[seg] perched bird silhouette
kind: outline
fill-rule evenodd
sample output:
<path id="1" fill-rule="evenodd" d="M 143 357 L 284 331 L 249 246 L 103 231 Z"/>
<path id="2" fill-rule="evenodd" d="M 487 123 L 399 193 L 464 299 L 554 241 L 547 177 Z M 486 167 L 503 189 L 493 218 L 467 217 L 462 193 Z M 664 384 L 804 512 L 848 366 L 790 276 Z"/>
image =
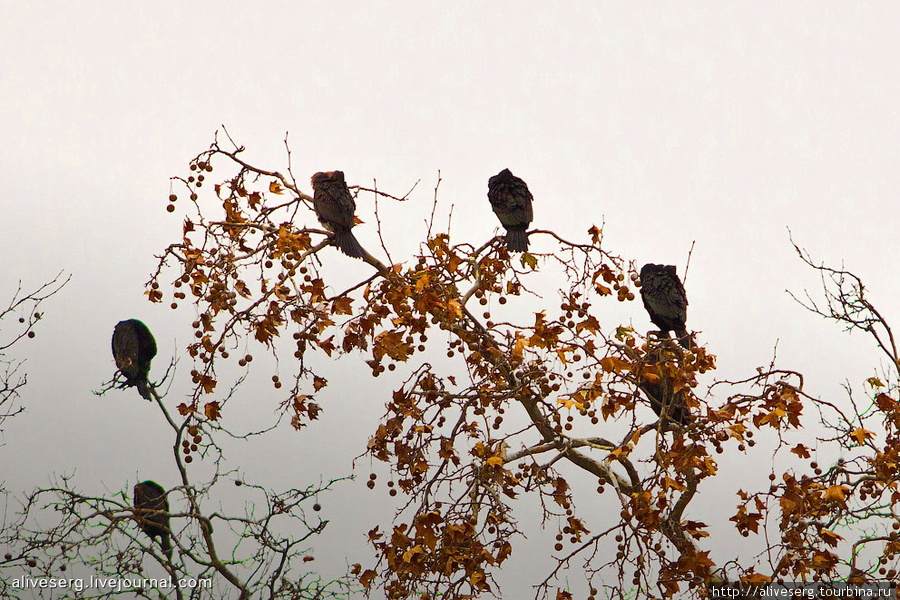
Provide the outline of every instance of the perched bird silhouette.
<path id="1" fill-rule="evenodd" d="M 528 237 L 526 232 L 528 225 L 533 221 L 533 197 L 524 181 L 513 175 L 509 169 L 505 169 L 488 180 L 488 198 L 493 210 L 506 230 L 505 242 L 508 250 L 514 252 L 523 252 L 528 250 Z"/>
<path id="2" fill-rule="evenodd" d="M 660 328 L 660 333 L 664 333 L 667 338 L 669 331 L 674 331 L 680 344 L 685 348 L 690 349 L 692 345 L 690 337 L 685 329 L 686 313 L 688 303 L 685 291 L 673 265 L 660 265 L 651 263 L 643 266 L 640 272 L 641 288 L 640 292 L 644 306 L 654 324 Z"/>
<path id="3" fill-rule="evenodd" d="M 112 339 L 112 351 L 117 368 L 126 378 L 125 387 L 136 386 L 141 396 L 146 399 L 152 401 L 151 387 L 148 381 L 151 360 L 157 353 L 156 343 L 150 331 L 144 323 L 136 319 L 129 319 L 118 323 L 115 327 Z"/>
<path id="4" fill-rule="evenodd" d="M 160 537 L 159 543 L 164 552 L 171 561 L 170 528 L 169 506 L 166 496 L 166 492 L 164 488 L 154 481 L 148 480 L 137 484 L 133 487 L 134 514 L 141 530 L 152 539 Z"/>
<path id="5" fill-rule="evenodd" d="M 312 176 L 311 181 L 314 192 L 314 209 L 318 219 L 326 228 L 333 232 L 335 245 L 345 254 L 354 258 L 363 258 L 366 253 L 351 231 L 355 224 L 354 220 L 356 204 L 346 184 L 343 171 L 334 171 L 330 172 L 319 172 Z"/>

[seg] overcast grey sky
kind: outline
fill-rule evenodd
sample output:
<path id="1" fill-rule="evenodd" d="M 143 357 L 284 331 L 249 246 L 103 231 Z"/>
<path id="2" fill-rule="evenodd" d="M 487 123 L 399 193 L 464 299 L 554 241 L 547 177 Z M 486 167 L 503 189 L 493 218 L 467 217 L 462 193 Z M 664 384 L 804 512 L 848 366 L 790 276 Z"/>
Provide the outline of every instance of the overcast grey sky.
<path id="1" fill-rule="evenodd" d="M 418 179 L 423 181 L 398 218 L 418 227 L 427 214 L 439 169 L 441 202 L 454 205 L 454 231 L 471 240 L 486 240 L 497 226 L 485 197 L 488 177 L 507 167 L 526 180 L 535 198 L 535 225 L 575 239 L 604 218 L 607 248 L 632 261 L 673 263 L 683 272 L 691 242 L 696 242 L 688 275 L 689 325 L 719 358 L 719 377 L 743 377 L 770 361 L 777 341 L 779 364 L 808 373 L 807 392 L 841 401 L 844 378 L 858 386 L 879 362 L 871 343 L 803 312 L 784 291 L 816 287 L 816 276 L 801 265 L 788 242 L 787 228 L 815 257 L 850 268 L 868 281 L 872 300 L 893 322 L 900 322 L 896 267 L 900 140 L 900 5 L 889 2 L 580 2 L 396 2 L 167 2 L 139 3 L 73 1 L 0 4 L 0 201 L 5 209 L 0 231 L 0 298 L 11 294 L 18 279 L 33 288 L 61 270 L 72 273 L 72 282 L 49 304 L 35 339 L 14 349 L 28 362 L 27 413 L 8 423 L 0 455 L 6 487 L 16 490 L 46 482 L 49 474 L 77 470 L 80 484 L 116 488 L 120 481 L 151 475 L 135 467 L 140 456 L 166 470 L 166 431 L 150 406 L 130 390 L 98 398 L 90 393 L 113 374 L 108 338 L 116 321 L 135 316 L 151 325 L 161 348 L 156 368 L 188 341 L 190 315 L 147 303 L 142 293 L 159 251 L 180 235 L 180 218 L 164 212 L 171 175 L 184 175 L 188 160 L 207 147 L 222 123 L 259 166 L 284 169 L 284 134 L 289 131 L 294 171 L 308 189 L 306 173 L 341 168 L 349 181 L 402 194 Z M 380 406 L 358 407 L 349 396 L 334 397 L 320 423 L 299 435 L 286 431 L 269 450 L 284 453 L 286 469 L 303 455 L 311 479 L 329 468 L 342 475 L 376 426 Z M 365 519 L 346 501 L 334 501 L 334 531 L 361 539 L 367 528 L 389 515 Z M 638 303 L 632 303 L 619 320 L 649 329 L 649 321 Z M 262 377 L 254 401 L 275 408 Z M 267 459 L 258 467 L 278 479 L 282 471 Z M 352 542 L 327 539 L 334 557 Z M 188 386 L 178 380 L 170 396 L 174 406 Z M 336 425 L 354 433 L 332 447 Z M 374 244 L 373 230 L 359 227 L 362 244 Z M 110 447 L 122 458 L 109 464 Z M 363 219 L 372 208 L 360 200 Z"/>

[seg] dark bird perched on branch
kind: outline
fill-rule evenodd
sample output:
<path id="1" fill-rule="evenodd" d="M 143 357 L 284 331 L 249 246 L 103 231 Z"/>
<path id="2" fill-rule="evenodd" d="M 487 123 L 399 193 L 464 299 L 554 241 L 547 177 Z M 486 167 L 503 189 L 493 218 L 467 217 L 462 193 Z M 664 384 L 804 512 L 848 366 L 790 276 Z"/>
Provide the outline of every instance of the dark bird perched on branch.
<path id="1" fill-rule="evenodd" d="M 151 360 L 157 353 L 156 343 L 151 333 L 145 324 L 136 319 L 129 319 L 118 323 L 115 327 L 112 339 L 112 351 L 117 367 L 126 379 L 124 387 L 136 386 L 141 396 L 146 399 L 152 401 L 151 387 L 148 381 Z"/>
<path id="2" fill-rule="evenodd" d="M 343 171 L 333 171 L 331 172 L 319 172 L 312 176 L 311 181 L 314 192 L 314 209 L 318 219 L 323 225 L 333 233 L 335 245 L 346 255 L 356 258 L 362 258 L 366 255 L 364 250 L 350 230 L 356 225 L 354 220 L 356 204 L 346 184 Z"/>
<path id="3" fill-rule="evenodd" d="M 660 328 L 660 333 L 664 333 L 668 339 L 668 331 L 674 331 L 680 344 L 686 349 L 690 349 L 692 345 L 690 337 L 685 329 L 687 302 L 685 290 L 676 272 L 675 266 L 670 265 L 646 264 L 641 269 L 640 273 L 642 301 L 653 323 Z"/>
<path id="4" fill-rule="evenodd" d="M 653 410 L 660 419 L 665 417 L 674 422 L 685 426 L 691 423 L 693 419 L 685 402 L 686 387 L 675 392 L 673 386 L 673 382 L 664 373 L 656 383 L 643 378 L 639 386 L 649 401 Z"/>
<path id="5" fill-rule="evenodd" d="M 135 485 L 133 490 L 134 508 L 135 517 L 141 530 L 152 539 L 160 537 L 159 543 L 164 552 L 171 561 L 170 529 L 169 507 L 164 488 L 152 480 L 148 480 Z"/>
<path id="6" fill-rule="evenodd" d="M 505 169 L 488 180 L 488 198 L 495 213 L 507 231 L 505 242 L 508 250 L 514 252 L 523 252 L 528 250 L 528 238 L 526 230 L 533 219 L 533 197 L 524 181 L 511 173 L 509 169 Z"/>
<path id="7" fill-rule="evenodd" d="M 676 394 L 671 387 L 671 382 L 664 378 L 658 383 L 652 383 L 646 380 L 641 382 L 640 387 L 647 397 L 655 413 L 661 418 L 665 415 L 673 422 L 686 426 L 693 421 L 689 411 L 684 402 L 685 390 L 679 390 Z"/>

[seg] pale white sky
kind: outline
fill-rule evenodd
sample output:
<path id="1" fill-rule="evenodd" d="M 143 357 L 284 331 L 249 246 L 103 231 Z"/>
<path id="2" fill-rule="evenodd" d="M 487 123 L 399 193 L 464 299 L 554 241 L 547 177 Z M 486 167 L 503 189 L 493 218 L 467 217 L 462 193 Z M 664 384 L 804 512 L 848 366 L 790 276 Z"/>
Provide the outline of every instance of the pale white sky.
<path id="1" fill-rule="evenodd" d="M 574 238 L 605 218 L 608 250 L 635 261 L 673 263 L 683 272 L 688 251 L 696 240 L 687 283 L 690 305 L 687 323 L 719 358 L 719 377 L 745 377 L 770 360 L 777 340 L 779 364 L 808 373 L 808 391 L 841 402 L 844 378 L 857 385 L 879 362 L 871 343 L 802 311 L 784 292 L 817 286 L 816 276 L 801 265 L 788 242 L 787 230 L 817 258 L 844 265 L 864 277 L 882 313 L 900 323 L 896 262 L 900 144 L 899 5 L 887 2 L 577 3 L 515 2 L 276 2 L 138 3 L 75 1 L 0 4 L 0 201 L 5 209 L 0 238 L 0 298 L 20 279 L 31 288 L 63 269 L 74 279 L 49 305 L 35 339 L 15 349 L 28 363 L 27 413 L 8 423 L 0 454 L 6 486 L 14 491 L 45 482 L 49 474 L 77 470 L 81 485 L 115 487 L 138 476 L 167 480 L 135 467 L 140 456 L 166 470 L 166 431 L 136 393 L 115 392 L 100 399 L 89 393 L 113 374 L 108 339 L 117 320 L 138 316 L 153 329 L 160 346 L 156 369 L 189 339 L 189 314 L 145 302 L 142 288 L 163 246 L 180 236 L 180 218 L 164 212 L 170 176 L 184 174 L 188 160 L 207 147 L 223 123 L 258 165 L 284 169 L 283 135 L 289 131 L 295 174 L 342 168 L 351 184 L 371 184 L 401 194 L 421 178 L 412 202 L 394 211 L 398 232 L 418 229 L 428 212 L 438 169 L 442 175 L 440 199 L 454 207 L 454 231 L 464 239 L 484 240 L 498 227 L 485 198 L 488 177 L 506 166 L 526 180 L 535 198 L 535 225 Z M 286 431 L 264 452 L 283 453 L 285 463 L 259 458 L 260 479 L 280 479 L 288 468 L 295 483 L 350 471 L 348 459 L 361 453 L 381 411 L 378 406 L 357 407 L 353 386 L 327 404 L 322 422 L 299 435 Z M 390 516 L 359 514 L 350 498 L 327 500 L 333 521 L 322 552 L 342 568 L 342 548 L 353 547 L 349 562 L 368 561 L 361 540 L 368 527 Z M 649 321 L 638 302 L 610 318 L 648 329 Z M 265 411 L 276 406 L 262 375 L 247 399 Z M 171 397 L 173 406 L 187 388 L 187 361 L 182 363 Z M 363 245 L 374 244 L 372 229 L 357 228 Z M 334 447 L 335 426 L 349 433 Z M 363 219 L 372 207 L 359 201 Z M 297 456 L 308 467 L 296 473 Z"/>

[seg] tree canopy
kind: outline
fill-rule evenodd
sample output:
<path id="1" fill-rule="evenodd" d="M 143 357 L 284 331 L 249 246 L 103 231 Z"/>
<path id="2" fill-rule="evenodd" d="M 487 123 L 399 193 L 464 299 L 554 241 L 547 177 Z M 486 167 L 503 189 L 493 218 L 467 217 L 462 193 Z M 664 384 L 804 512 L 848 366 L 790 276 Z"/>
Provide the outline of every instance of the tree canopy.
<path id="1" fill-rule="evenodd" d="M 491 575 L 514 557 L 520 530 L 513 506 L 520 495 L 539 498 L 545 526 L 558 529 L 557 544 L 548 550 L 559 566 L 539 582 L 539 596 L 571 597 L 553 576 L 582 559 L 591 599 L 605 586 L 667 596 L 724 581 L 883 581 L 895 576 L 898 520 L 887 508 L 899 500 L 895 438 L 900 409 L 895 397 L 897 356 L 887 322 L 864 300 L 862 283 L 806 259 L 838 286 L 825 315 L 873 334 L 891 359 L 890 383 L 870 379 L 875 403 L 849 413 L 832 402 L 806 394 L 802 374 L 774 365 L 755 369 L 741 382 L 720 382 L 704 394 L 698 379 L 715 368 L 715 355 L 701 341 L 686 351 L 665 340 L 650 341 L 629 325 L 604 326 L 603 309 L 612 302 L 633 303 L 640 281 L 633 263 L 604 248 L 602 229 L 592 225 L 586 232 L 529 231 L 533 251 L 512 257 L 499 237 L 480 240 L 436 230 L 437 187 L 433 205 L 420 209 L 428 229 L 416 254 L 397 258 L 377 203 L 410 201 L 356 184 L 349 189 L 370 199 L 380 248 L 366 248 L 365 271 L 347 271 L 331 245 L 331 232 L 316 227 L 312 196 L 298 184 L 309 176 L 254 166 L 239 146 L 217 142 L 191 162 L 189 176 L 176 178 L 168 211 L 188 203 L 181 239 L 168 246 L 150 283 L 150 300 L 190 305 L 198 312 L 188 353 L 194 358 L 194 397 L 178 409 L 213 421 L 229 419 L 216 398 L 220 365 L 232 360 L 246 366 L 253 356 L 234 351 L 253 338 L 264 351 L 275 352 L 275 338 L 292 336 L 296 377 L 277 398 L 297 430 L 318 417 L 329 382 L 318 370 L 322 360 L 364 360 L 374 378 L 390 372 L 393 392 L 384 398 L 385 414 L 367 442 L 369 456 L 390 466 L 390 495 L 403 495 L 402 510 L 392 519 L 376 517 L 368 537 L 377 554 L 376 565 L 355 568 L 363 586 L 382 588 L 388 598 L 469 597 L 498 592 Z M 704 481 L 718 476 L 725 452 L 752 453 L 761 432 L 777 440 L 769 488 L 734 490 L 732 523 L 742 536 L 759 536 L 763 550 L 754 561 L 712 555 L 707 546 L 714 533 L 691 507 Z M 652 420 L 637 406 L 655 402 L 638 391 L 663 382 L 694 419 Z M 828 468 L 809 460 L 813 451 L 803 430 L 819 412 L 828 435 L 818 441 L 838 448 L 848 457 Z M 559 300 L 534 311 L 528 297 L 555 285 Z M 847 520 L 860 524 L 850 539 L 835 532 Z M 593 479 L 593 493 L 575 482 Z"/>
<path id="2" fill-rule="evenodd" d="M 188 175 L 173 177 L 167 210 L 182 217 L 180 231 L 160 255 L 145 292 L 150 301 L 191 312 L 190 392 L 175 402 L 158 385 L 177 375 L 174 357 L 163 375 L 145 383 L 147 395 L 172 433 L 173 478 L 163 474 L 111 495 L 77 491 L 67 478 L 28 495 L 0 539 L 7 549 L 0 573 L 19 566 L 49 577 L 75 562 L 120 577 L 144 574 L 145 558 L 174 578 L 215 579 L 216 588 L 159 592 L 159 596 L 188 597 L 347 598 L 358 589 L 393 600 L 504 596 L 497 574 L 521 557 L 524 537 L 539 527 L 555 538 L 545 546 L 548 568 L 532 575 L 536 598 L 704 597 L 711 584 L 793 582 L 890 583 L 896 579 L 900 544 L 898 429 L 900 425 L 900 362 L 890 325 L 855 274 L 818 263 L 795 244 L 800 259 L 822 276 L 824 301 L 808 293 L 800 302 L 813 313 L 870 335 L 889 362 L 881 375 L 867 378 L 865 391 L 838 401 L 809 395 L 803 373 L 775 363 L 749 367 L 747 376 L 737 381 L 715 380 L 716 356 L 700 332 L 677 331 L 683 342 L 630 325 L 648 321 L 636 298 L 645 284 L 633 261 L 607 248 L 601 226 L 573 232 L 542 229 L 540 208 L 528 232 L 514 222 L 527 247 L 498 234 L 478 240 L 471 227 L 453 231 L 437 186 L 427 204 L 413 190 L 400 196 L 310 167 L 295 177 L 288 147 L 285 171 L 257 167 L 229 137 L 190 160 Z M 229 437 L 249 441 L 270 430 L 235 434 L 232 407 L 250 372 L 275 366 L 269 395 L 253 395 L 254 409 L 277 411 L 300 435 L 328 409 L 334 362 L 358 366 L 379 384 L 358 381 L 362 402 L 383 405 L 383 415 L 360 445 L 373 468 L 365 485 L 389 503 L 354 498 L 370 524 L 358 534 L 368 540 L 375 557 L 350 557 L 349 578 L 322 579 L 310 568 L 312 542 L 326 526 L 317 499 L 341 479 L 276 490 L 254 483 L 228 459 L 219 441 Z M 741 454 L 772 467 L 766 483 L 743 479 L 725 494 L 716 485 Z M 384 217 L 395 202 L 422 218 L 422 236 L 414 252 L 397 251 L 415 232 Z M 677 277 L 678 323 L 665 321 L 658 327 L 684 329 L 685 288 Z M 728 514 L 728 532 L 700 507 L 711 492 L 717 509 Z M 303 187 L 339 180 L 337 199 Z M 243 506 L 212 505 L 213 492 L 241 499 Z M 748 540 L 748 550 L 721 543 L 735 533 Z M 702 323 L 703 306 L 692 306 L 692 324 Z M 38 522 L 48 508 L 58 520 L 51 526 Z M 481 203 L 485 219 L 494 222 L 489 203 Z M 829 465 L 819 463 L 819 455 L 840 457 Z M 388 473 L 386 485 L 378 484 L 378 468 Z M 100 393 L 116 387 L 115 376 Z"/>

